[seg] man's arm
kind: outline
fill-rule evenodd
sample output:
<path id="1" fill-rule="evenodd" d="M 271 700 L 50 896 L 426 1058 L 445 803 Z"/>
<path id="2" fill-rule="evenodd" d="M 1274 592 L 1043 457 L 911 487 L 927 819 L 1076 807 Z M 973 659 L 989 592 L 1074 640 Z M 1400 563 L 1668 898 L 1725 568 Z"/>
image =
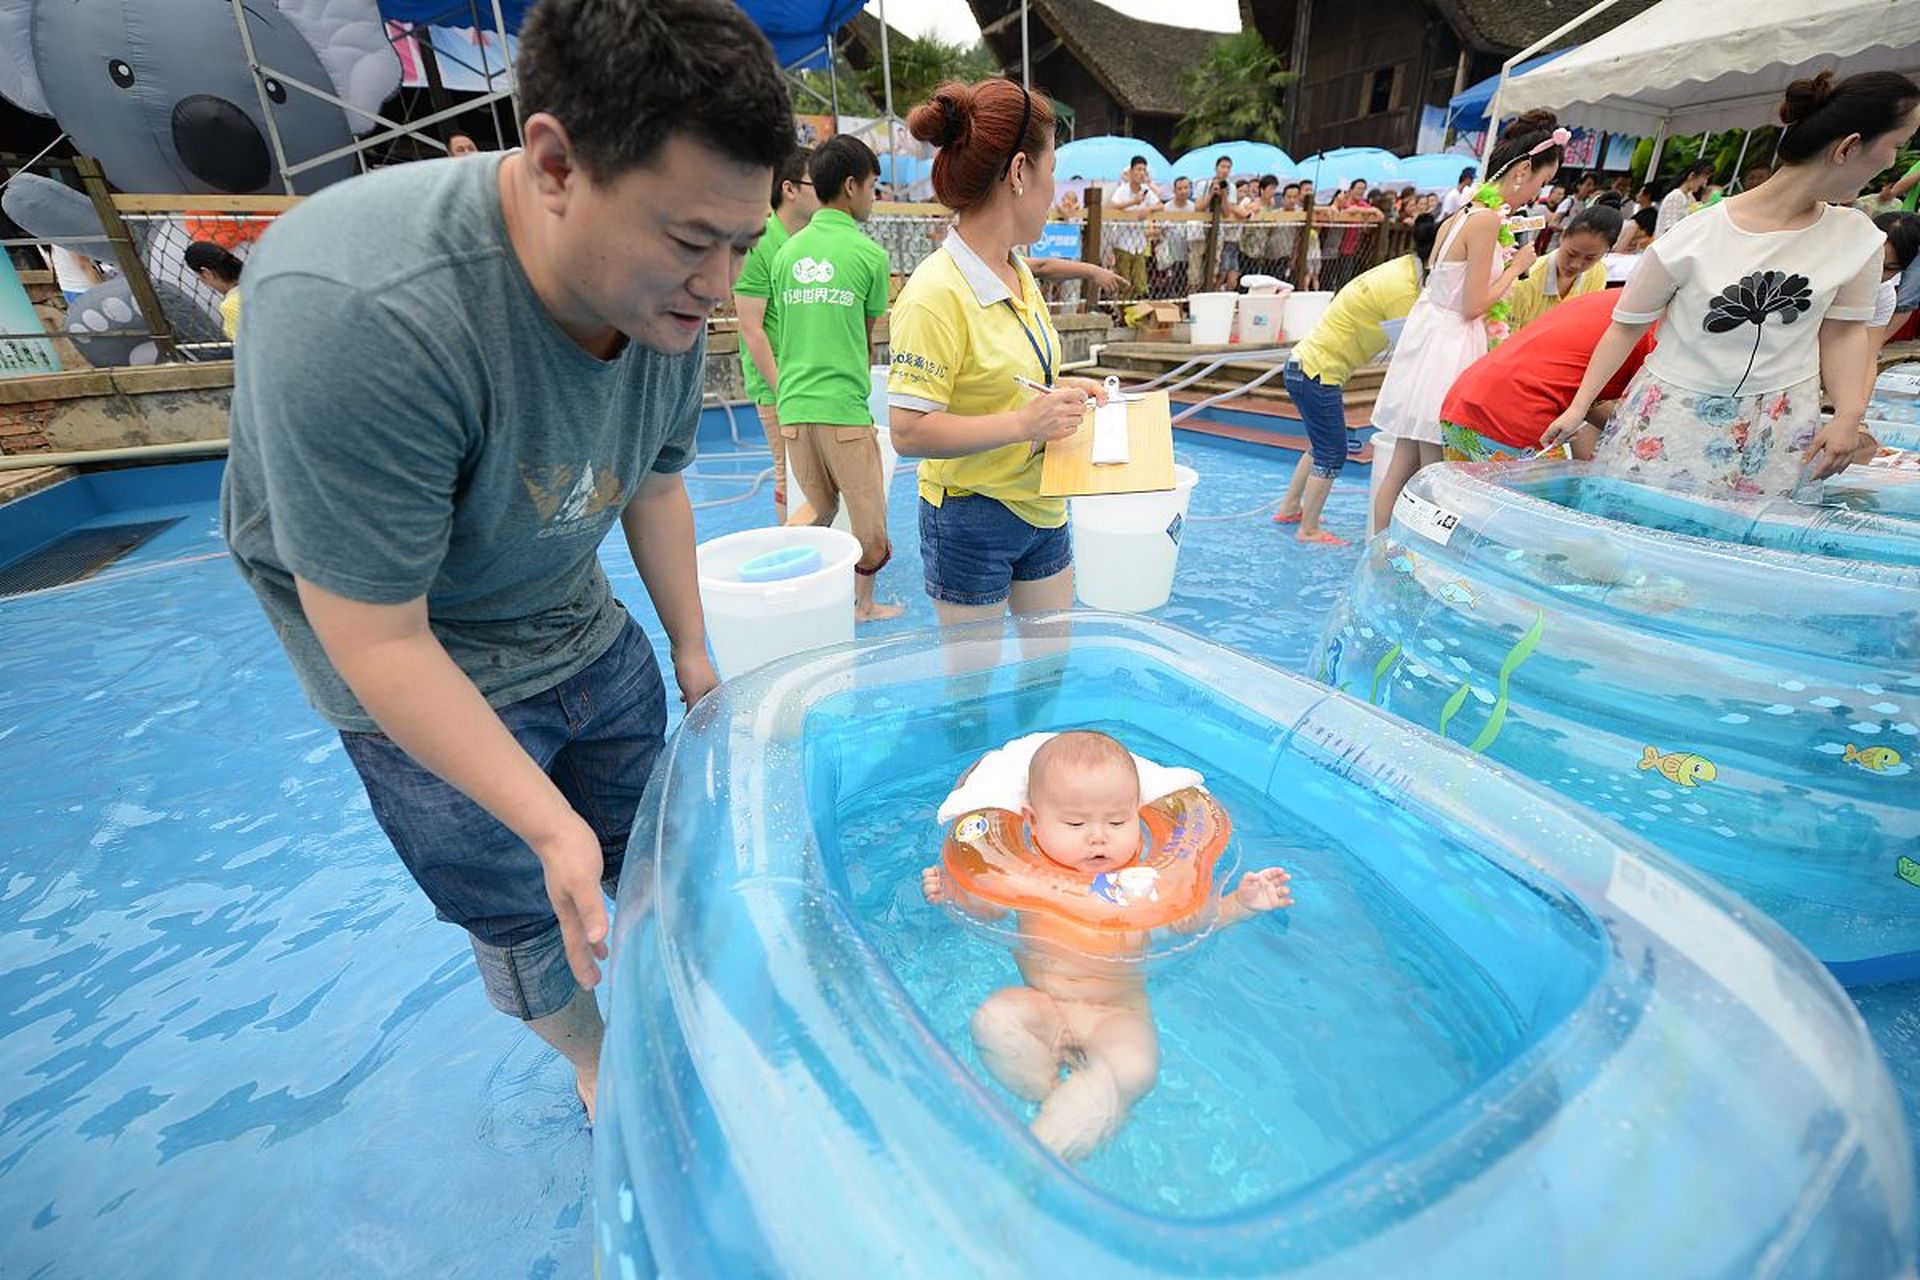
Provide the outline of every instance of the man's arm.
<path id="1" fill-rule="evenodd" d="M 517 741 L 429 628 L 425 597 L 399 604 L 371 604 L 347 599 L 296 576 L 302 609 L 332 664 L 379 727 L 411 757 L 469 797 L 526 842 L 540 860 L 574 975 L 584 988 L 599 981 L 596 960 L 606 957 L 607 920 L 601 889 L 603 860 L 599 839 Z"/>
<path id="2" fill-rule="evenodd" d="M 675 676 L 684 703 L 690 708 L 719 682 L 707 653 L 704 620 L 697 579 L 693 514 L 683 479 L 678 473 L 650 472 L 622 512 L 621 525 L 634 563 L 668 636 Z"/>
<path id="3" fill-rule="evenodd" d="M 755 367 L 771 391 L 777 391 L 777 373 L 775 356 L 765 329 L 765 318 L 769 299 L 737 293 L 733 295 L 739 322 L 740 339 Z"/>

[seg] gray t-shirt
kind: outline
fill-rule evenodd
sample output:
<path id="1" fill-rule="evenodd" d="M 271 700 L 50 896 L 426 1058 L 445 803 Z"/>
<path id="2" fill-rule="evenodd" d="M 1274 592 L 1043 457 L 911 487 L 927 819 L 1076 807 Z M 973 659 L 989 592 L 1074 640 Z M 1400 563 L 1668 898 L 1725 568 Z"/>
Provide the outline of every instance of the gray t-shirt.
<path id="1" fill-rule="evenodd" d="M 510 244 L 497 192 L 498 155 L 405 165 L 330 187 L 279 218 L 247 262 L 245 336 L 238 344 L 229 458 L 222 494 L 222 526 L 239 568 L 261 599 L 315 709 L 339 729 L 376 728 L 325 656 L 299 605 L 293 575 L 357 602 L 399 603 L 425 596 L 432 631 L 492 705 L 502 706 L 551 688 L 602 655 L 626 620 L 597 561 L 597 548 L 649 470 L 672 474 L 693 460 L 705 349 L 667 356 L 631 342 L 612 360 L 597 360 L 564 335 L 539 302 Z"/>

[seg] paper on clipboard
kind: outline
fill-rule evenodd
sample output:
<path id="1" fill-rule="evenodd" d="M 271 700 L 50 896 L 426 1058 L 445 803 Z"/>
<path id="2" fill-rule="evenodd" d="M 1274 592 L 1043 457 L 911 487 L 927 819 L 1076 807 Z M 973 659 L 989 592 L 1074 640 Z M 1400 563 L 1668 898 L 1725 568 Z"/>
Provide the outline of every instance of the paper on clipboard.
<path id="1" fill-rule="evenodd" d="M 1126 397 L 1088 411 L 1075 435 L 1049 443 L 1045 448 L 1040 487 L 1041 496 L 1060 497 L 1162 491 L 1174 488 L 1171 412 L 1167 394 L 1162 390 Z M 1124 421 L 1126 451 L 1124 462 L 1101 462 L 1095 457 L 1098 414 L 1108 413 L 1108 422 Z"/>

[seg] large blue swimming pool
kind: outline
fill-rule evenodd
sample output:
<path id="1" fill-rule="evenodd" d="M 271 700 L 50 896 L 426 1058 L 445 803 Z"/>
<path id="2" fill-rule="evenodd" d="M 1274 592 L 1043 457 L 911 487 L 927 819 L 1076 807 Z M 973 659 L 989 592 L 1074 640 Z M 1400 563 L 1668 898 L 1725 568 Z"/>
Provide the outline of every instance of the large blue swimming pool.
<path id="1" fill-rule="evenodd" d="M 215 524 L 216 463 L 98 476 L 32 500 L 49 531 L 79 521 L 179 520 L 96 580 L 0 602 L 0 1032 L 0 1213 L 11 1224 L 6 1275 L 269 1273 L 379 1275 L 577 1276 L 589 1271 L 589 1143 L 564 1065 L 485 1004 L 462 934 L 438 923 L 385 844 L 335 737 L 309 712 L 253 598 L 223 558 Z M 1181 445 L 1201 474 L 1173 600 L 1158 616 L 1275 664 L 1299 670 L 1355 563 L 1353 549 L 1302 548 L 1256 511 L 1279 491 L 1292 457 L 1205 443 Z M 1920 1090 L 1920 986 L 1857 993 L 1915 1116 Z M 879 589 L 910 609 L 890 630 L 933 623 L 920 583 L 910 478 L 898 477 L 891 500 L 898 552 Z M 1513 1032 L 1488 1024 L 1432 1060 L 1435 1088 Z M 764 487 L 751 500 L 698 513 L 703 538 L 765 522 L 771 512 Z M 1329 523 L 1356 534 L 1365 500 L 1360 478 L 1336 488 Z M 617 592 L 638 607 L 645 597 L 622 548 L 602 552 Z M 1098 1175 L 1116 1186 L 1147 1185 L 1123 1144 Z M 1324 1149 L 1302 1147 L 1295 1176 L 1338 1156 L 1347 1137 L 1330 1128 Z M 1156 1102 L 1176 1116 L 1208 1087 L 1196 1078 Z M 698 502 L 742 494 L 744 481 L 697 479 Z M 752 472 L 754 460 L 714 457 L 703 473 Z M 1417 1001 L 1419 974 L 1402 990 L 1352 995 Z M 1143 1139 L 1168 1115 L 1143 1111 Z M 723 433 L 708 441 L 714 455 L 733 448 Z M 1222 941 L 1258 948 L 1260 933 Z"/>

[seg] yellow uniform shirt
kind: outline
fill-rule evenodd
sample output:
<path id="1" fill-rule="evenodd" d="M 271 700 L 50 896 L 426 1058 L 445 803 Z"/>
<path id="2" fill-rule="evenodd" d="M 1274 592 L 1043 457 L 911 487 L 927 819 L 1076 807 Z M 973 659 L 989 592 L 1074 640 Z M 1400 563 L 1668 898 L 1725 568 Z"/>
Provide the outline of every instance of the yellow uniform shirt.
<path id="1" fill-rule="evenodd" d="M 1407 254 L 1370 269 L 1341 288 L 1307 337 L 1294 346 L 1293 355 L 1305 374 L 1329 386 L 1344 385 L 1353 371 L 1385 350 L 1389 341 L 1381 325 L 1386 321 L 1406 318 L 1419 294 L 1421 279 L 1415 256 Z"/>
<path id="2" fill-rule="evenodd" d="M 1516 330 L 1567 299 L 1602 290 L 1607 286 L 1607 276 L 1604 262 L 1596 262 L 1578 277 L 1570 290 L 1563 295 L 1559 293 L 1556 268 L 1557 249 L 1537 260 L 1525 275 L 1513 285 L 1508 294 L 1511 309 L 1510 326 Z"/>
<path id="3" fill-rule="evenodd" d="M 1014 381 L 1015 374 L 1050 384 L 1064 357 L 1043 298 L 1024 262 L 1014 258 L 1022 289 L 1016 296 L 955 231 L 950 231 L 942 247 L 916 268 L 895 303 L 890 318 L 889 405 L 910 410 L 981 417 L 1017 409 L 1033 396 Z M 937 508 L 948 497 L 975 494 L 995 498 L 1035 528 L 1059 528 L 1067 522 L 1064 499 L 1039 497 L 1042 458 L 1022 442 L 958 458 L 922 460 L 918 470 L 919 494 Z"/>
<path id="4" fill-rule="evenodd" d="M 228 290 L 219 305 L 219 310 L 224 334 L 229 341 L 236 340 L 240 321 L 241 305 L 240 291 L 237 287 Z"/>

